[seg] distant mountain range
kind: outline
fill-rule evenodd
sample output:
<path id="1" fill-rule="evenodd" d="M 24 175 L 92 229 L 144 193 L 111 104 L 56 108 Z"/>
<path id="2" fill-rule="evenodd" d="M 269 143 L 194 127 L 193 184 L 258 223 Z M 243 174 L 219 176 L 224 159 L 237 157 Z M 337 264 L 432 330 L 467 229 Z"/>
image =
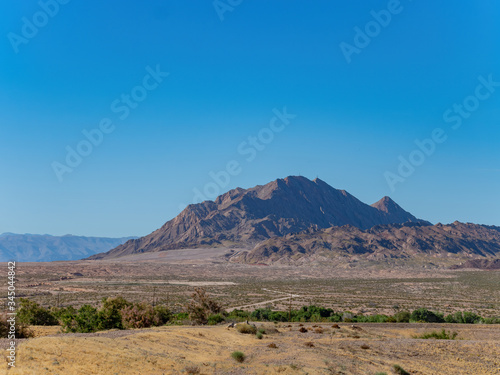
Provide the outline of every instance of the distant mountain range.
<path id="1" fill-rule="evenodd" d="M 11 260 L 15 260 L 19 262 L 39 262 L 52 261 L 75 260 L 81 259 L 97 253 L 108 251 L 134 237 L 116 238 L 86 237 L 70 235 L 58 236 L 27 234 L 4 233 L 0 235 L 0 262 L 5 262 Z"/>
<path id="2" fill-rule="evenodd" d="M 426 225 L 432 225 L 428 222 L 417 218 L 404 210 L 387 196 L 370 206 L 362 202 L 344 190 L 337 190 L 318 178 L 312 181 L 304 177 L 291 176 L 284 179 L 278 179 L 267 184 L 248 189 L 237 188 L 222 195 L 211 201 L 190 205 L 176 217 L 151 234 L 141 238 L 131 240 L 106 253 L 93 255 L 89 259 L 102 259 L 115 258 L 131 254 L 186 248 L 216 246 L 229 246 L 237 248 L 252 248 L 273 237 L 280 237 L 308 230 L 315 231 L 332 227 L 350 226 L 364 230 L 380 225 L 411 223 Z"/>

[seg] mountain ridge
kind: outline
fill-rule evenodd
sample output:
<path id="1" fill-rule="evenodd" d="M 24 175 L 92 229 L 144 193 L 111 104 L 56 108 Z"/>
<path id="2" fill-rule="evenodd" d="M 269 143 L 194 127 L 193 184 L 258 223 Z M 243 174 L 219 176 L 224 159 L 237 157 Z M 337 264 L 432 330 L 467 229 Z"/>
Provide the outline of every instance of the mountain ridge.
<path id="1" fill-rule="evenodd" d="M 177 216 L 149 235 L 125 243 L 105 254 L 97 254 L 88 259 L 113 258 L 136 253 L 161 251 L 174 249 L 205 246 L 217 246 L 252 247 L 267 239 L 313 228 L 325 228 L 350 224 L 363 230 L 378 225 L 410 222 L 429 223 L 413 216 L 387 197 L 371 206 L 364 203 L 344 190 L 335 189 L 318 178 L 311 180 L 301 176 L 289 176 L 283 179 L 279 179 L 247 189 L 237 188 L 220 195 L 214 200 L 190 205 Z"/>
<path id="2" fill-rule="evenodd" d="M 400 224 L 380 225 L 365 230 L 350 226 L 334 227 L 324 229 L 307 231 L 282 237 L 276 237 L 262 242 L 253 249 L 234 256 L 230 261 L 253 264 L 290 263 L 301 261 L 312 256 L 316 257 L 321 256 L 327 259 L 341 256 L 354 256 L 368 259 L 389 258 L 410 258 L 416 255 L 426 255 L 432 257 L 446 257 L 453 255 L 464 257 L 493 258 L 500 256 L 500 227 L 494 227 L 469 223 L 455 222 L 447 225 L 439 224 L 433 225 L 422 223 L 409 223 Z"/>

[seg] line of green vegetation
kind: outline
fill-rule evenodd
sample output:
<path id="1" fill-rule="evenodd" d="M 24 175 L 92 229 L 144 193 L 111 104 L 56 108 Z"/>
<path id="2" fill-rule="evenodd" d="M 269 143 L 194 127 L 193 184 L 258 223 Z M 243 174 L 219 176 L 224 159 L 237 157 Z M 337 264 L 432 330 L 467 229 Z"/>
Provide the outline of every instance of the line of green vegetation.
<path id="1" fill-rule="evenodd" d="M 435 331 L 418 336 L 413 336 L 413 338 L 418 339 L 429 339 L 448 340 L 455 340 L 458 334 L 457 332 L 446 332 L 444 328 L 440 331 Z"/>
<path id="2" fill-rule="evenodd" d="M 392 315 L 371 315 L 355 314 L 351 312 L 336 312 L 329 308 L 325 308 L 312 305 L 286 311 L 277 311 L 266 308 L 257 309 L 253 311 L 235 310 L 227 313 L 220 304 L 211 298 L 204 289 L 197 288 L 191 296 L 191 301 L 180 311 L 174 313 L 162 304 L 154 306 L 146 302 L 132 303 L 119 296 L 103 299 L 98 307 L 86 304 L 77 309 L 71 306 L 60 308 L 45 308 L 33 301 L 26 299 L 20 299 L 19 307 L 16 321 L 21 325 L 61 325 L 65 332 L 93 332 L 102 330 L 144 328 L 155 326 L 188 324 L 207 325 L 214 325 L 226 322 L 241 322 L 246 320 L 276 322 L 332 322 L 411 323 L 415 322 L 434 323 L 491 324 L 500 324 L 500 317 L 492 318 L 484 318 L 472 312 L 457 312 L 453 314 L 446 315 L 423 308 L 412 311 L 400 311 Z M 0 337 L 6 337 L 7 323 L 4 319 L 0 319 Z"/>

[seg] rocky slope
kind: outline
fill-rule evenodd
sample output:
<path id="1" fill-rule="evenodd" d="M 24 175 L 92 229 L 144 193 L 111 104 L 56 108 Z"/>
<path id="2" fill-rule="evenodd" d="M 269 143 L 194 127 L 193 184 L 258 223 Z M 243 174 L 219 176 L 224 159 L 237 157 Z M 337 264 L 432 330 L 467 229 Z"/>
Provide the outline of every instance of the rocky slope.
<path id="1" fill-rule="evenodd" d="M 272 238 L 261 243 L 250 251 L 237 254 L 231 261 L 254 264 L 261 263 L 267 264 L 272 263 L 303 261 L 309 257 L 329 259 L 355 255 L 366 259 L 395 258 L 408 258 L 418 255 L 425 255 L 437 257 L 446 257 L 453 254 L 465 257 L 495 257 L 500 256 L 500 228 L 456 222 L 449 225 L 432 225 L 420 223 L 412 223 L 377 226 L 367 230 L 363 230 L 352 226 L 335 227 L 319 230 L 311 230 L 301 233 Z"/>
<path id="2" fill-rule="evenodd" d="M 110 250 L 132 238 L 131 237 L 121 238 L 86 237 L 69 235 L 61 236 L 3 233 L 0 237 L 0 262 L 5 262 L 11 260 L 15 260 L 21 262 L 41 262 L 71 260 L 77 260 L 98 253 Z"/>
<path id="3" fill-rule="evenodd" d="M 335 189 L 319 179 L 312 180 L 296 176 L 276 180 L 264 185 L 248 189 L 237 188 L 226 193 L 211 201 L 190 205 L 174 219 L 169 221 L 159 229 L 147 236 L 126 243 L 105 254 L 99 254 L 89 259 L 113 258 L 130 254 L 200 246 L 221 246 L 252 247 L 260 242 L 276 236 L 283 236 L 291 233 L 303 231 L 312 227 L 316 229 L 347 225 L 362 229 L 367 229 L 377 225 L 410 222 L 423 222 L 404 210 L 387 196 L 372 206 L 367 205 L 345 191 Z"/>

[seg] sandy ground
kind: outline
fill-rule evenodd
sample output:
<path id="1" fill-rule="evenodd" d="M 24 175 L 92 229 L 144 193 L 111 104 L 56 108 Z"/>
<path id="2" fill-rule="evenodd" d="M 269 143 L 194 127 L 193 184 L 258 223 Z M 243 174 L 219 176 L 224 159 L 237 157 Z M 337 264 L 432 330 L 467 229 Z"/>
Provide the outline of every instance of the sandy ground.
<path id="1" fill-rule="evenodd" d="M 166 327 L 127 331 L 111 331 L 94 334 L 57 334 L 57 328 L 35 329 L 39 337 L 23 341 L 19 346 L 16 369 L 7 370 L 6 361 L 1 365 L 5 374 L 48 374 L 52 375 L 91 374 L 113 375 L 132 374 L 154 375 L 170 374 L 373 374 L 380 372 L 391 374 L 392 364 L 398 364 L 411 374 L 500 374 L 500 326 L 472 325 L 388 324 L 355 324 L 358 329 L 354 329 L 348 324 L 342 324 L 340 329 L 332 328 L 331 324 L 304 324 L 309 332 L 299 333 L 299 325 L 295 323 L 289 328 L 287 323 L 278 325 L 278 332 L 265 335 L 261 341 L 253 335 L 245 335 L 224 326 L 206 327 Z M 430 340 L 412 339 L 414 335 L 441 329 L 459 332 L 458 340 Z M 244 363 L 238 363 L 231 358 L 231 353 L 236 350 L 244 352 L 246 356 Z M 323 332 L 315 332 L 319 326 L 323 328 Z M 276 344 L 277 348 L 267 347 L 271 343 Z M 305 345 L 312 342 L 312 347 Z"/>

